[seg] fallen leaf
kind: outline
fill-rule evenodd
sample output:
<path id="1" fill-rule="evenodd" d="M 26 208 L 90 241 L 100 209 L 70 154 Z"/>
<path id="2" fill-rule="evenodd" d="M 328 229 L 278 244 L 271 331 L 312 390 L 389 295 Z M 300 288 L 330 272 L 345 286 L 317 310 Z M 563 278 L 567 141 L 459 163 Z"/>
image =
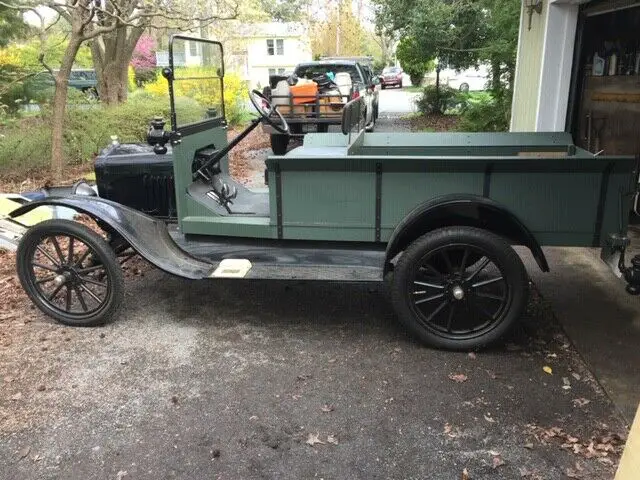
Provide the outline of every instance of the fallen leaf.
<path id="1" fill-rule="evenodd" d="M 315 446 L 317 444 L 325 444 L 325 442 L 321 441 L 319 437 L 319 434 L 314 434 L 310 433 L 305 443 L 311 446 Z"/>
<path id="2" fill-rule="evenodd" d="M 497 421 L 491 417 L 490 414 L 485 414 L 484 417 L 485 420 L 490 423 L 494 423 Z"/>
<path id="3" fill-rule="evenodd" d="M 527 469 L 528 468 L 521 467 L 519 470 L 520 476 L 523 478 L 533 475 L 533 473 L 532 471 Z"/>
<path id="4" fill-rule="evenodd" d="M 493 456 L 492 467 L 493 469 L 497 469 L 499 467 L 504 465 L 505 463 L 503 459 L 499 456 L 495 456 L 494 458 Z"/>
<path id="5" fill-rule="evenodd" d="M 590 400 L 585 398 L 577 398 L 572 401 L 573 405 L 577 407 L 581 407 L 585 406 L 590 403 Z"/>
<path id="6" fill-rule="evenodd" d="M 333 435 L 328 435 L 327 438 L 327 443 L 335 445 L 338 445 L 338 442 L 337 438 Z"/>
<path id="7" fill-rule="evenodd" d="M 533 443 L 526 443 L 524 446 L 524 448 L 531 449 L 533 449 L 534 446 Z"/>
<path id="8" fill-rule="evenodd" d="M 578 479 L 582 478 L 582 475 L 571 468 L 567 468 L 565 472 L 566 476 L 569 478 L 574 478 Z"/>
<path id="9" fill-rule="evenodd" d="M 453 426 L 448 423 L 447 422 L 444 426 L 443 433 L 450 437 L 450 438 L 454 438 L 457 437 L 457 432 L 456 434 L 453 430 Z"/>
<path id="10" fill-rule="evenodd" d="M 466 375 L 462 374 L 449 374 L 448 378 L 457 383 L 462 383 L 467 381 L 468 379 L 468 377 Z"/>
<path id="11" fill-rule="evenodd" d="M 334 406 L 329 404 L 326 404 L 321 407 L 321 411 L 327 413 L 334 411 L 335 407 Z"/>
<path id="12" fill-rule="evenodd" d="M 122 470 L 117 473 L 116 480 L 121 480 L 125 477 L 128 476 L 128 472 Z"/>
<path id="13" fill-rule="evenodd" d="M 19 459 L 22 459 L 28 456 L 30 452 L 31 448 L 30 446 L 26 446 L 19 451 L 18 454 Z"/>
<path id="14" fill-rule="evenodd" d="M 462 472 L 461 480 L 471 480 L 470 474 L 466 468 L 464 468 Z"/>
<path id="15" fill-rule="evenodd" d="M 486 371 L 490 378 L 495 379 L 497 378 L 497 376 L 494 372 L 490 370 L 486 370 Z"/>
<path id="16" fill-rule="evenodd" d="M 544 366 L 543 369 L 544 372 L 550 375 L 554 374 L 553 373 L 552 368 L 548 366 Z"/>
<path id="17" fill-rule="evenodd" d="M 569 377 L 562 377 L 562 381 L 564 386 L 570 386 L 571 384 L 568 378 Z"/>
<path id="18" fill-rule="evenodd" d="M 577 381 L 581 380 L 581 376 L 578 374 L 574 372 L 571 374 Z"/>

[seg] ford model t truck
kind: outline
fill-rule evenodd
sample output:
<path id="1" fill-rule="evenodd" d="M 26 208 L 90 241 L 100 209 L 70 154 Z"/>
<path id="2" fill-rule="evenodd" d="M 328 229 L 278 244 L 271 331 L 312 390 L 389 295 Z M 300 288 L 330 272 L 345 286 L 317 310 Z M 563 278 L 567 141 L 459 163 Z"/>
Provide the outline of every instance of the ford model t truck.
<path id="1" fill-rule="evenodd" d="M 282 155 L 286 152 L 291 136 L 301 136 L 308 131 L 327 132 L 330 125 L 340 125 L 343 107 L 351 100 L 361 98 L 364 103 L 363 123 L 367 131 L 373 131 L 378 115 L 379 78 L 375 77 L 368 66 L 352 59 L 331 58 L 326 60 L 302 63 L 297 66 L 290 77 L 274 76 L 270 77 L 270 85 L 263 90 L 263 94 L 271 104 L 275 106 L 286 120 L 290 127 L 289 135 L 284 135 L 266 123 L 263 127 L 264 131 L 270 134 L 272 150 L 276 155 Z"/>
<path id="2" fill-rule="evenodd" d="M 522 261 L 512 246 L 522 245 L 543 272 L 550 269 L 542 246 L 599 247 L 624 278 L 632 295 L 640 292 L 640 258 L 625 260 L 627 221 L 637 183 L 637 161 L 631 156 L 596 156 L 575 146 L 566 133 L 437 134 L 433 133 L 368 133 L 363 127 L 364 99 L 352 99 L 342 110 L 340 132 L 307 134 L 301 147 L 267 158 L 269 188 L 249 189 L 230 175 L 227 153 L 264 121 L 282 136 L 289 133 L 287 118 L 256 90 L 249 95 L 259 115 L 240 136 L 228 143 L 223 102 L 224 68 L 220 43 L 175 36 L 170 43 L 199 42 L 203 53 L 198 68 L 172 65 L 163 72 L 168 81 L 172 114 L 169 129 L 161 119 L 153 122 L 148 135 L 149 147 L 125 149 L 100 168 L 100 196 L 73 195 L 28 203 L 10 214 L 15 219 L 42 205 L 66 206 L 95 220 L 95 229 L 71 220 L 48 220 L 27 229 L 18 247 L 17 268 L 22 286 L 38 308 L 61 323 L 76 326 L 96 326 L 119 317 L 126 288 L 120 264 L 136 253 L 163 271 L 188 279 L 215 282 L 220 279 L 287 280 L 316 280 L 346 282 L 384 282 L 399 321 L 419 340 L 430 346 L 453 349 L 475 349 L 497 341 L 517 323 L 528 301 L 529 277 Z M 198 117 L 177 107 L 177 92 L 198 92 L 202 108 Z"/>

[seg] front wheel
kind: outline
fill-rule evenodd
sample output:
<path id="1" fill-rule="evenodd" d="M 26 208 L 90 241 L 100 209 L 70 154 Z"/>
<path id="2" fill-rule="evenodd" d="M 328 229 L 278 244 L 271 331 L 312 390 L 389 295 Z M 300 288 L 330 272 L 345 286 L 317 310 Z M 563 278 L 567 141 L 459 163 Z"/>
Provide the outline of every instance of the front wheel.
<path id="1" fill-rule="evenodd" d="M 270 141 L 272 150 L 275 155 L 283 155 L 286 153 L 290 138 L 289 135 L 277 134 L 270 134 Z"/>
<path id="2" fill-rule="evenodd" d="M 417 338 L 427 345 L 454 350 L 476 349 L 496 342 L 518 321 L 527 303 L 529 286 L 527 273 L 518 255 L 504 239 L 488 231 L 469 227 L 449 227 L 432 231 L 413 242 L 401 255 L 395 267 L 391 284 L 391 298 L 398 317 Z"/>
<path id="3" fill-rule="evenodd" d="M 94 326 L 106 323 L 116 315 L 120 308 L 124 298 L 124 278 L 114 251 L 101 236 L 84 225 L 73 221 L 56 219 L 42 222 L 30 228 L 22 238 L 17 251 L 17 273 L 24 290 L 39 309 L 59 322 L 71 326 Z"/>

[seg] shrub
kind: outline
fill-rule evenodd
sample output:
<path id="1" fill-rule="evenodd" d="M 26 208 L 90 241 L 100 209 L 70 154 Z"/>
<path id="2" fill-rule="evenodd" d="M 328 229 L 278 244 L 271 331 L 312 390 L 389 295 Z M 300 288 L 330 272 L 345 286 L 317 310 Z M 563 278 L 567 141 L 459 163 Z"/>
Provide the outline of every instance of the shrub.
<path id="1" fill-rule="evenodd" d="M 220 108 L 222 102 L 218 78 L 205 78 L 215 76 L 214 67 L 190 67 L 182 69 L 174 84 L 174 94 L 177 99 L 183 98 L 190 99 L 200 104 L 203 111 L 210 107 Z M 238 74 L 226 73 L 224 80 L 224 105 L 226 118 L 230 126 L 245 122 L 247 113 L 246 104 L 248 97 L 248 87 Z M 166 79 L 159 74 L 155 80 L 144 85 L 143 90 L 157 97 L 168 97 L 168 84 Z M 176 108 L 178 112 L 178 121 L 182 124 L 187 123 L 181 115 L 180 109 Z M 194 78 L 191 80 L 180 80 L 179 77 L 188 78 Z"/>
<path id="2" fill-rule="evenodd" d="M 407 36 L 401 40 L 398 45 L 396 53 L 397 57 L 400 62 L 403 69 L 410 77 L 412 85 L 417 86 L 421 86 L 425 74 L 434 69 L 434 62 L 424 58 L 424 53 L 419 47 L 414 37 Z"/>
<path id="3" fill-rule="evenodd" d="M 478 132 L 499 132 L 508 131 L 511 117 L 511 103 L 510 96 L 506 95 L 495 98 L 489 95 L 485 95 L 474 101 L 469 101 L 468 105 L 462 115 L 457 129 L 461 131 Z"/>
<path id="4" fill-rule="evenodd" d="M 120 142 L 145 142 L 149 121 L 157 115 L 169 119 L 170 111 L 167 99 L 142 92 L 135 92 L 130 95 L 129 101 L 122 105 L 106 107 L 98 103 L 70 104 L 67 109 L 63 140 L 65 158 L 68 164 L 77 164 L 90 161 L 105 147 L 110 143 L 112 134 L 118 136 Z M 7 171 L 19 172 L 47 166 L 49 162 L 50 142 L 50 108 L 45 105 L 39 115 L 14 122 L 0 131 L 0 174 Z M 202 107 L 192 100 L 186 99 L 177 99 L 177 105 L 183 113 L 194 121 L 203 117 Z"/>
<path id="5" fill-rule="evenodd" d="M 464 96 L 458 91 L 446 85 L 440 85 L 438 90 L 435 85 L 429 85 L 423 89 L 422 93 L 418 97 L 415 102 L 419 112 L 424 115 L 439 114 L 444 114 L 449 110 L 465 102 Z"/>

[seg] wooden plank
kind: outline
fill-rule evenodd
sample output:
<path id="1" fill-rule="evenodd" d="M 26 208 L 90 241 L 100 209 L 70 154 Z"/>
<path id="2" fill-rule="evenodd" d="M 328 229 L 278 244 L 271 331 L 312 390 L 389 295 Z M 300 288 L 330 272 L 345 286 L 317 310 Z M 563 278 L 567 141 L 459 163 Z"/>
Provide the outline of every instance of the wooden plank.
<path id="1" fill-rule="evenodd" d="M 566 151 L 522 151 L 518 153 L 518 157 L 542 158 L 566 158 L 568 155 Z"/>
<path id="2" fill-rule="evenodd" d="M 608 102 L 631 103 L 640 103 L 640 93 L 624 92 L 612 92 L 596 91 L 591 94 L 591 101 Z"/>
<path id="3" fill-rule="evenodd" d="M 640 405 L 636 414 L 636 416 L 628 437 L 623 455 L 620 462 L 615 478 L 615 480 L 637 480 L 640 476 Z"/>

